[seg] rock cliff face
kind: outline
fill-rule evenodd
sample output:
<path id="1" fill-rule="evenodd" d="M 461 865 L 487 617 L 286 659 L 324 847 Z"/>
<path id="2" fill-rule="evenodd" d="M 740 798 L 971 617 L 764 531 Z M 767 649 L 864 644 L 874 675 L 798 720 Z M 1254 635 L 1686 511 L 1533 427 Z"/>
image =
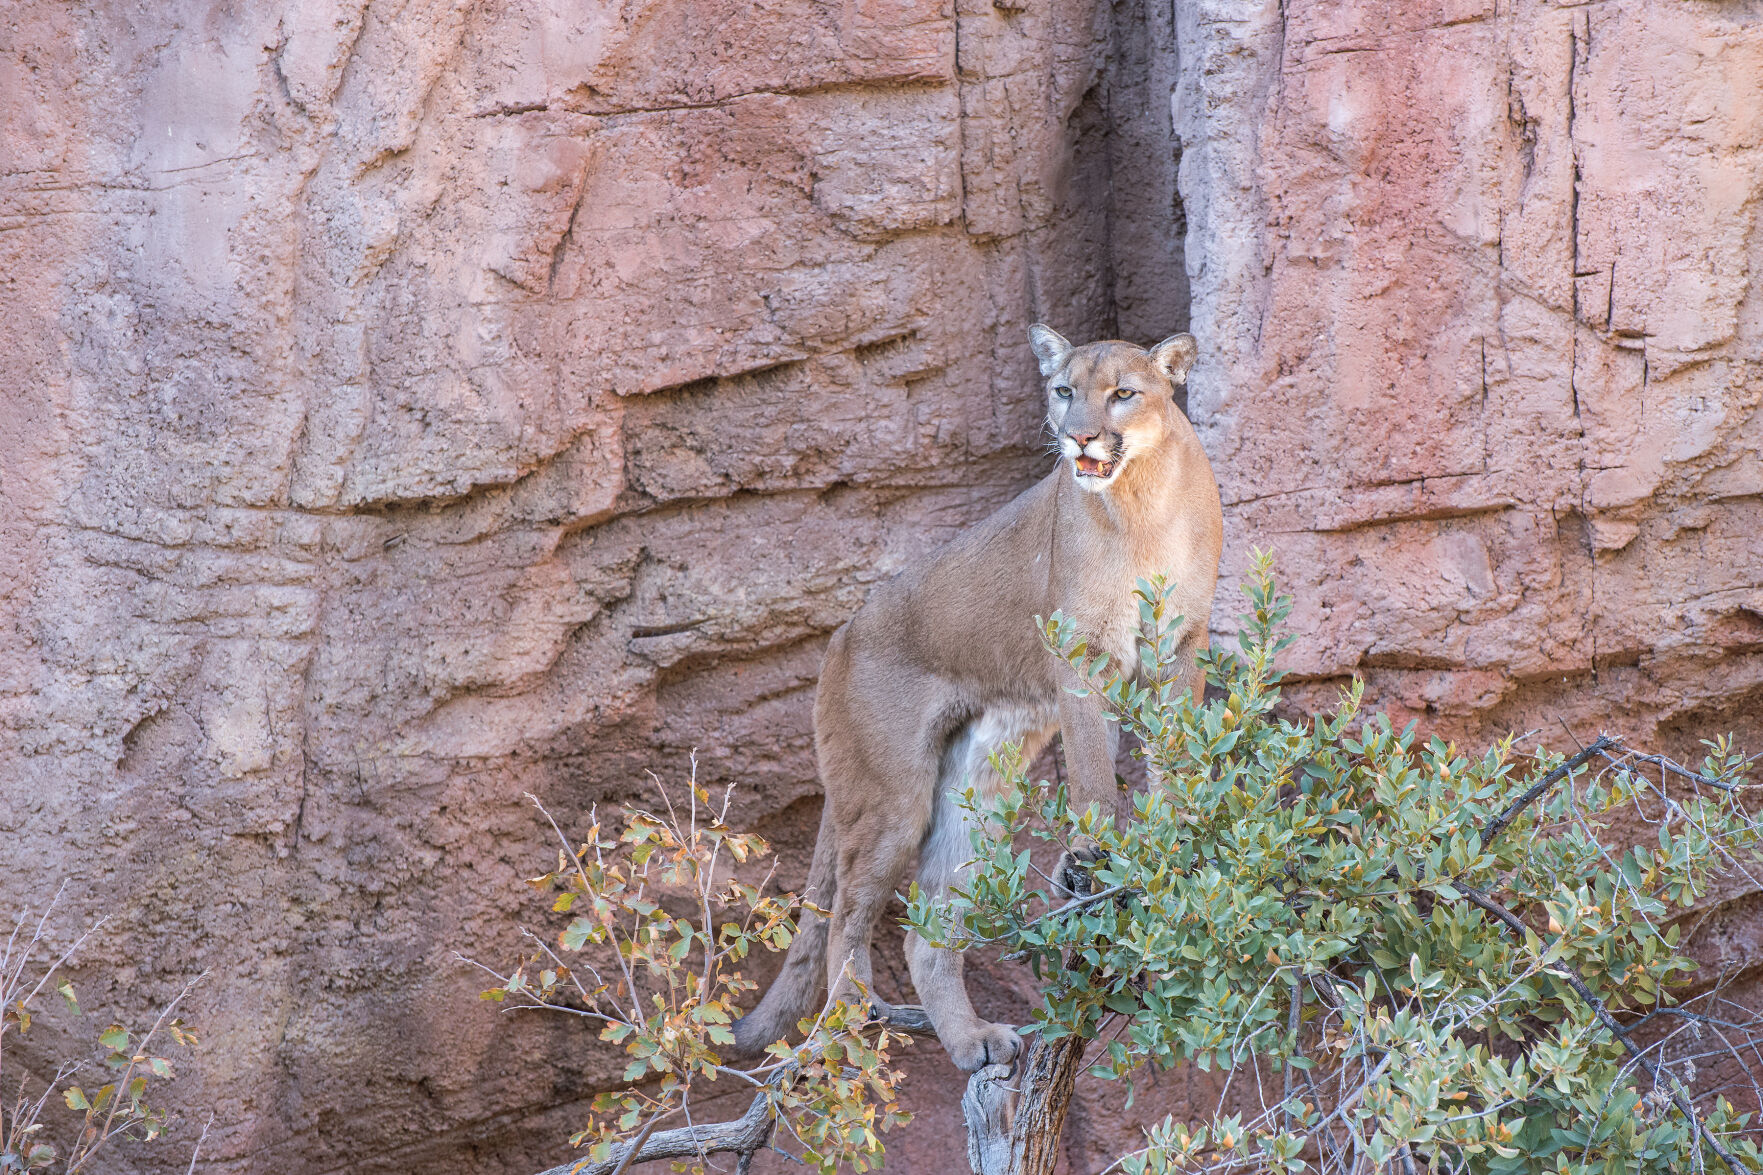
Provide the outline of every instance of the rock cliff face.
<path id="1" fill-rule="evenodd" d="M 185 1105 L 215 1108 L 215 1166 L 240 1172 L 527 1171 L 552 1162 L 615 1062 L 571 1029 L 491 1016 L 452 951 L 508 955 L 546 839 L 523 791 L 567 815 L 643 793 L 643 768 L 740 782 L 746 810 L 801 875 L 817 808 L 808 717 L 821 646 L 866 590 L 1044 472 L 1027 323 L 1150 342 L 1189 320 L 1203 347 L 1188 399 L 1227 500 L 1227 582 L 1253 544 L 1272 545 L 1300 607 L 1292 664 L 1317 699 L 1357 672 L 1377 699 L 1452 735 L 1605 724 L 1674 744 L 1733 727 L 1763 743 L 1763 4 L 1624 0 L 1568 7 L 1534 0 L 1044 0 L 718 0 L 67 5 L 27 0 L 0 30 L 0 371 L 8 388 L 0 425 L 0 836 L 0 894 L 39 903 L 72 876 L 65 930 L 107 908 L 117 919 L 80 969 L 88 1004 L 138 1014 L 205 967 L 203 1059 L 182 1080 Z M 930 1049 L 914 1075 L 921 1120 L 889 1169 L 948 1171 L 959 1077 Z M 1133 1126 L 1098 1093 L 1077 1109 L 1071 1166 L 1089 1171 Z M 1206 1091 L 1167 1078 L 1133 1114 L 1147 1119 Z M 1717 947 L 1730 962 L 1755 958 L 1754 921 L 1732 919 Z M 981 994 L 1004 1017 L 1027 988 L 1003 968 Z"/>
<path id="2" fill-rule="evenodd" d="M 1757 735 L 1763 715 L 1763 287 L 1763 232 L 1763 7 L 1753 4 L 1684 6 L 1631 2 L 1578 5 L 1449 0 L 1402 3 L 1178 5 L 1183 66 L 1176 106 L 1197 332 L 1220 352 L 1194 379 L 1193 408 L 1223 482 L 1234 553 L 1271 543 L 1300 602 L 1294 668 L 1329 689 L 1358 672 L 1376 696 L 1448 730 L 1471 733 L 1618 722 L 1634 735 L 1674 740 L 1733 725 Z"/>

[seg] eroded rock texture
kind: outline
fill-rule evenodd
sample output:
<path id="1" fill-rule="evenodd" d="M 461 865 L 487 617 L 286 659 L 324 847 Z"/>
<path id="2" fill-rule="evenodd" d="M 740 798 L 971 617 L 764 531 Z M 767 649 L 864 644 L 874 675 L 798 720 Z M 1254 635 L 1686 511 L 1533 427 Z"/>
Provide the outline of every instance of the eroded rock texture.
<path id="1" fill-rule="evenodd" d="M 0 33 L 1 572 L 0 894 L 36 903 L 74 877 L 64 931 L 108 908 L 117 918 L 79 970 L 88 1005 L 138 1015 L 202 968 L 203 1059 L 179 1080 L 185 1106 L 215 1109 L 215 1169 L 271 1173 L 535 1169 L 552 1161 L 617 1063 L 576 1029 L 492 1016 L 452 951 L 507 958 L 546 839 L 523 791 L 567 815 L 643 793 L 645 768 L 733 781 L 800 877 L 817 808 L 808 712 L 822 642 L 876 582 L 1003 501 L 1044 469 L 1026 324 L 1153 341 L 1191 315 L 1204 349 L 1189 401 L 1225 487 L 1232 573 L 1252 544 L 1272 545 L 1301 606 L 1294 662 L 1318 697 L 1360 672 L 1377 698 L 1462 736 L 1567 723 L 1682 741 L 1709 727 L 1763 733 L 1763 289 L 1763 5 L 1625 0 L 1570 6 L 1527 0 L 1120 0 L 662 0 L 622 3 L 59 4 L 17 5 Z M 1181 1077 L 1149 1090 L 1129 1118 L 1101 1090 L 1075 1111 L 1071 1166 L 1088 1171 L 1170 1105 L 1201 1101 L 1211 1079 Z M 931 1049 L 914 1070 L 920 1120 L 889 1169 L 939 1173 L 958 1160 L 954 1071 Z M 1003 969 L 976 984 L 983 1012 L 1018 1016 L 1025 980 Z M 1718 951 L 1742 963 L 1759 950 L 1747 917 L 1727 921 Z"/>
<path id="2" fill-rule="evenodd" d="M 118 920 L 81 967 L 89 1005 L 138 1014 L 200 968 L 215 972 L 197 1002 L 207 1044 L 182 1097 L 217 1114 L 209 1151 L 224 1169 L 280 1172 L 535 1169 L 552 1161 L 617 1062 L 574 1029 L 498 1020 L 452 952 L 512 958 L 517 920 L 535 914 L 518 880 L 552 855 L 523 791 L 574 817 L 647 789 L 644 767 L 677 777 L 695 746 L 710 780 L 740 780 L 750 815 L 800 840 L 815 805 L 808 709 L 822 641 L 882 578 L 1036 476 L 1039 398 L 1024 328 L 1044 316 L 1080 335 L 1166 333 L 1186 318 L 1168 95 L 1171 28 L 1078 0 L 1018 9 L 930 2 L 356 3 L 25 5 L 0 33 L 6 172 L 0 187 L 7 407 L 0 429 L 5 608 L 0 893 L 37 902 L 74 876 L 65 927 L 113 906 Z M 1115 154 L 1128 197 L 1109 200 Z"/>
<path id="3" fill-rule="evenodd" d="M 1763 281 L 1763 5 L 1679 5 L 1621 1 L 1577 5 L 1480 0 L 1357 2 L 1179 4 L 1183 70 L 1177 107 L 1196 329 L 1222 356 L 1195 376 L 1191 404 L 1223 483 L 1234 566 L 1251 544 L 1272 545 L 1299 603 L 1293 667 L 1317 683 L 1316 700 L 1357 672 L 1376 696 L 1452 733 L 1614 725 L 1644 739 L 1688 740 L 1717 728 L 1763 733 Z"/>

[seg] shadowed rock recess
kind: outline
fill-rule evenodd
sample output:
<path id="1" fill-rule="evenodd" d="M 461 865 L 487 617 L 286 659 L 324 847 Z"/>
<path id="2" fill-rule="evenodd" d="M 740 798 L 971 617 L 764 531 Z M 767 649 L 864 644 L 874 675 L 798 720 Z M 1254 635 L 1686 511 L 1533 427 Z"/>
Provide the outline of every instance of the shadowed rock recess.
<path id="1" fill-rule="evenodd" d="M 63 933 L 107 908 L 118 916 L 75 973 L 87 1006 L 138 1018 L 201 968 L 202 1052 L 175 1086 L 188 1112 L 216 1111 L 209 1170 L 252 1173 L 528 1172 L 553 1163 L 619 1064 L 576 1025 L 495 1016 L 451 951 L 510 958 L 534 909 L 521 882 L 552 855 L 525 790 L 568 819 L 647 791 L 642 769 L 740 782 L 743 813 L 781 845 L 788 881 L 802 877 L 818 808 L 809 714 L 822 643 L 869 589 L 1044 472 L 1028 323 L 1150 342 L 1190 322 L 1203 347 L 1188 403 L 1225 492 L 1227 593 L 1251 545 L 1270 545 L 1299 604 L 1291 663 L 1310 702 L 1362 674 L 1374 699 L 1460 738 L 1536 728 L 1556 744 L 1606 725 L 1680 750 L 1713 729 L 1763 737 L 1763 2 L 1528 0 L 743 0 L 24 4 L 0 26 L 0 543 L 0 894 L 38 904 L 72 876 Z M 1089 1172 L 1170 1108 L 1210 1107 L 1217 1075 L 1175 1074 L 1145 1086 L 1133 1111 L 1093 1087 L 1072 1112 L 1070 1169 Z M 910 1084 L 919 1122 L 890 1147 L 889 1170 L 923 1175 L 959 1164 L 959 1074 L 923 1045 Z M 1698 953 L 1733 969 L 1759 959 L 1758 919 L 1742 899 L 1704 925 Z M 1001 966 L 973 980 L 983 1016 L 1021 1017 L 1029 980 Z M 884 995 L 908 993 L 896 932 L 880 944 Z M 42 1051 L 68 1047 L 57 1022 L 31 1035 Z M 127 1161 L 182 1170 L 166 1148 Z"/>

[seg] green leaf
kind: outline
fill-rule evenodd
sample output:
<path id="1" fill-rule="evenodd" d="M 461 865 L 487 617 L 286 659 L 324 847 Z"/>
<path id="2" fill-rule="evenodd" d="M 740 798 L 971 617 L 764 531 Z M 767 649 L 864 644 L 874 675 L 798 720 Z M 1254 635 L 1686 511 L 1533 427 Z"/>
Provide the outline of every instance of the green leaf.
<path id="1" fill-rule="evenodd" d="M 569 923 L 560 936 L 560 944 L 567 950 L 580 950 L 595 934 L 598 929 L 598 924 L 586 917 L 578 917 Z"/>

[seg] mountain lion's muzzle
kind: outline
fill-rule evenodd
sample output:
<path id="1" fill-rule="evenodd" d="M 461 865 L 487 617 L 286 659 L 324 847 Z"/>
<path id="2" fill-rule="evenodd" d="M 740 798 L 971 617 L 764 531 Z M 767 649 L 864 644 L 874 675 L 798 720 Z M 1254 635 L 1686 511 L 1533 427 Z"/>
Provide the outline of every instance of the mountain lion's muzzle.
<path id="1" fill-rule="evenodd" d="M 1124 456 L 1125 438 L 1120 433 L 1104 435 L 1094 433 L 1073 435 L 1068 433 L 1061 438 L 1067 456 L 1072 460 L 1075 474 L 1078 478 L 1108 479 L 1118 470 Z"/>

